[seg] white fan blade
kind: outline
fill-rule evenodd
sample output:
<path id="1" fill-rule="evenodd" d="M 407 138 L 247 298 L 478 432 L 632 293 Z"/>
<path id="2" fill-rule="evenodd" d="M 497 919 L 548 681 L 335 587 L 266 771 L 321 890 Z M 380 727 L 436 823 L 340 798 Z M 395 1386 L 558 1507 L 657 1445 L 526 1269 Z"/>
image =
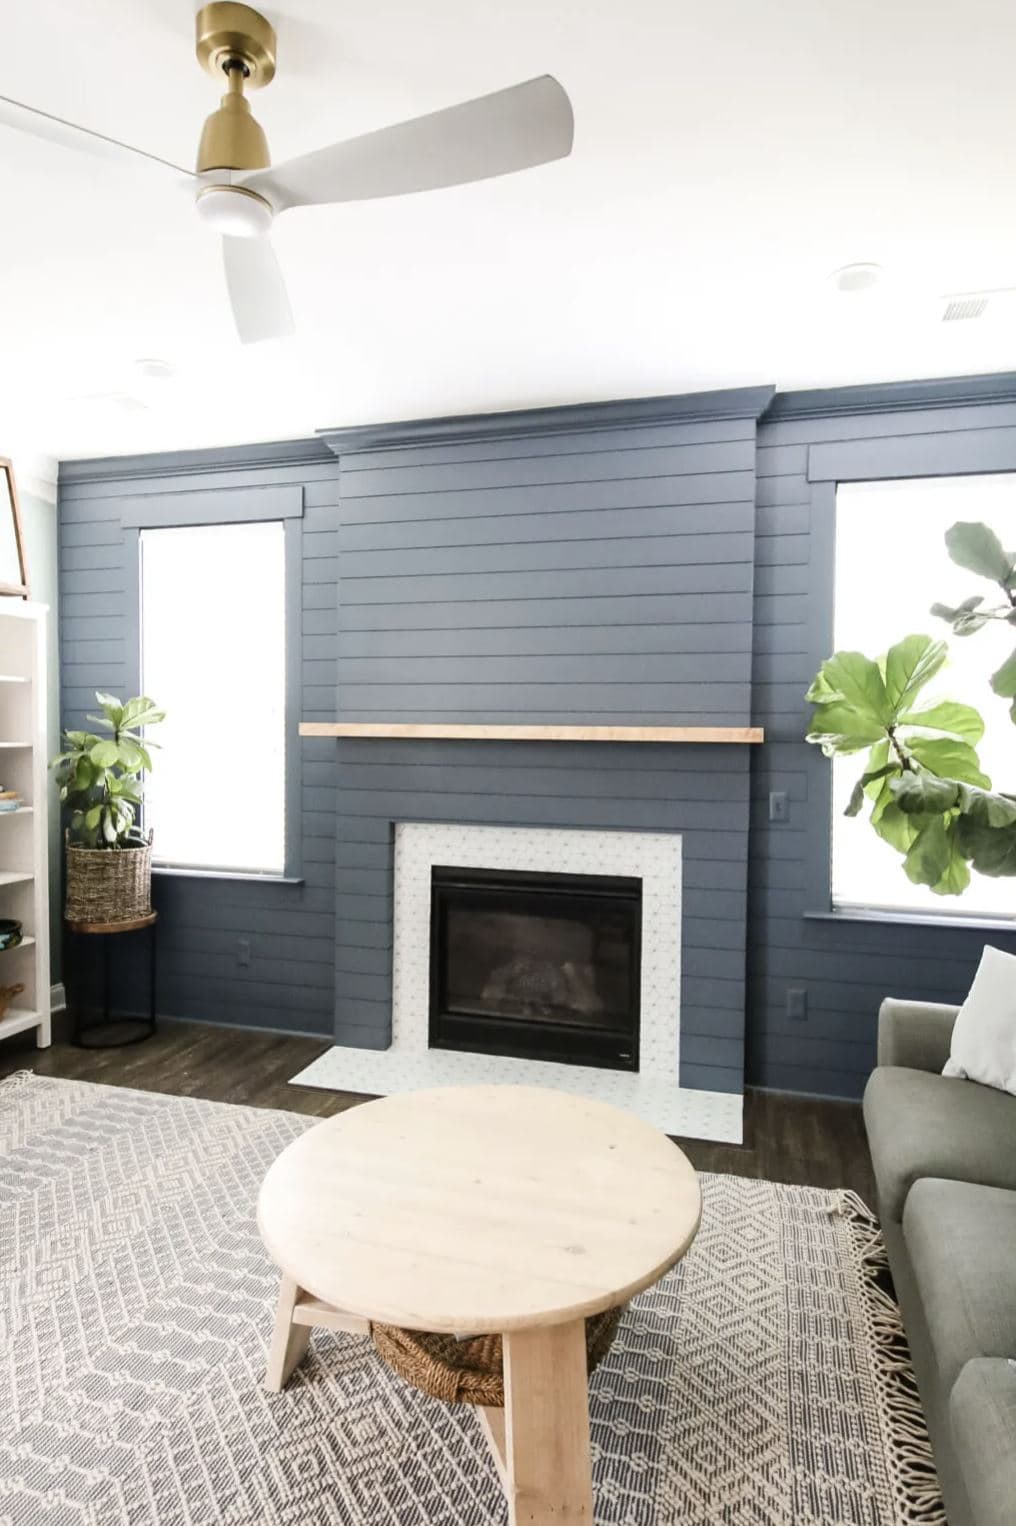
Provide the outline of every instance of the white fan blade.
<path id="1" fill-rule="evenodd" d="M 0 95 L 0 127 L 8 127 L 55 143 L 64 147 L 93 154 L 99 157 L 137 166 L 139 161 L 146 161 L 194 180 L 194 173 L 156 155 L 25 104 Z"/>
<path id="2" fill-rule="evenodd" d="M 291 334 L 294 328 L 292 313 L 282 274 L 269 238 L 224 236 L 222 241 L 226 280 L 237 332 L 242 343 L 248 344 Z"/>
<path id="3" fill-rule="evenodd" d="M 277 213 L 291 206 L 334 203 L 393 196 L 472 182 L 521 170 L 566 156 L 572 149 L 574 120 L 569 98 L 559 83 L 548 75 L 492 94 L 297 157 L 277 167 L 253 172 L 241 182 L 267 199 Z"/>

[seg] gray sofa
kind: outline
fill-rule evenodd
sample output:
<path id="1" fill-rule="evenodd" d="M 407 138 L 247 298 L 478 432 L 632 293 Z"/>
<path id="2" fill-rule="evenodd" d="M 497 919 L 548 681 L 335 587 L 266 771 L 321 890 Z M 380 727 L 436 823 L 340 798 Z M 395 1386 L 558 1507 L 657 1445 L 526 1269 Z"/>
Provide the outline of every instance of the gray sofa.
<path id="1" fill-rule="evenodd" d="M 865 1089 L 864 1114 L 877 1185 L 879 1213 L 929 1429 L 950 1526 L 1013 1526 L 1016 1521 L 1016 1097 L 972 1082 L 942 1076 L 957 1007 L 887 999 L 879 1015 L 878 1064 Z"/>

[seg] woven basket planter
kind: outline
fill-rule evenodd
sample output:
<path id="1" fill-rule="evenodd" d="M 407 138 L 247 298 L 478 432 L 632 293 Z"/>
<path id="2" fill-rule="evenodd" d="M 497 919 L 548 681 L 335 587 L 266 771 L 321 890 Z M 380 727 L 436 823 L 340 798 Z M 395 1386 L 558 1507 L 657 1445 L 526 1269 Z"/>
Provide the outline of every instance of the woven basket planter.
<path id="1" fill-rule="evenodd" d="M 152 849 L 150 833 L 148 843 L 140 847 L 116 849 L 92 849 L 66 845 L 66 885 L 65 918 L 71 922 L 111 923 L 131 921 L 149 915 L 151 911 L 151 873 Z"/>
<path id="2" fill-rule="evenodd" d="M 502 1340 L 501 1335 L 483 1335 L 460 1340 L 451 1335 L 433 1334 L 374 1323 L 371 1327 L 371 1337 L 380 1357 L 406 1382 L 435 1398 L 451 1403 L 465 1403 L 493 1407 L 504 1407 Z M 624 1309 L 614 1308 L 586 1319 L 587 1368 L 590 1374 L 609 1349 Z"/>

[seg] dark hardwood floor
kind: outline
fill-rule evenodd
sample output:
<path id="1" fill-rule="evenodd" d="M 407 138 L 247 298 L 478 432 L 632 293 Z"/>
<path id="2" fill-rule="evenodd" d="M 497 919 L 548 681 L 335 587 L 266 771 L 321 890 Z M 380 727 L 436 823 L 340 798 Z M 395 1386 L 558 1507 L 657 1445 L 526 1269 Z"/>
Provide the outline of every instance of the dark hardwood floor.
<path id="1" fill-rule="evenodd" d="M 49 1051 L 36 1050 L 30 1033 L 7 1040 L 0 1051 L 0 1077 L 26 1067 L 41 1074 L 215 1100 L 281 1109 L 323 1118 L 365 1100 L 361 1095 L 288 1085 L 289 1079 L 330 1046 L 323 1041 L 177 1022 L 162 1023 L 156 1036 L 133 1046 L 103 1050 L 80 1050 L 60 1036 L 62 1024 L 56 1021 L 56 1039 Z M 858 1105 L 749 1090 L 746 1102 L 745 1145 L 739 1146 L 680 1140 L 697 1169 L 804 1185 L 851 1188 L 873 1206 L 874 1188 L 860 1109 Z"/>

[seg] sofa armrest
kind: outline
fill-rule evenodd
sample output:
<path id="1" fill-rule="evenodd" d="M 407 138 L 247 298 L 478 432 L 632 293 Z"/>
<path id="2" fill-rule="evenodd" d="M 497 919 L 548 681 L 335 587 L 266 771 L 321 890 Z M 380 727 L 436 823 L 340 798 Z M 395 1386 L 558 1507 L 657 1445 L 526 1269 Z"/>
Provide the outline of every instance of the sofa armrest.
<path id="1" fill-rule="evenodd" d="M 877 1061 L 880 1066 L 898 1066 L 940 1073 L 949 1057 L 952 1031 L 959 1008 L 952 1005 L 886 998 L 880 1006 L 878 1028 Z"/>

